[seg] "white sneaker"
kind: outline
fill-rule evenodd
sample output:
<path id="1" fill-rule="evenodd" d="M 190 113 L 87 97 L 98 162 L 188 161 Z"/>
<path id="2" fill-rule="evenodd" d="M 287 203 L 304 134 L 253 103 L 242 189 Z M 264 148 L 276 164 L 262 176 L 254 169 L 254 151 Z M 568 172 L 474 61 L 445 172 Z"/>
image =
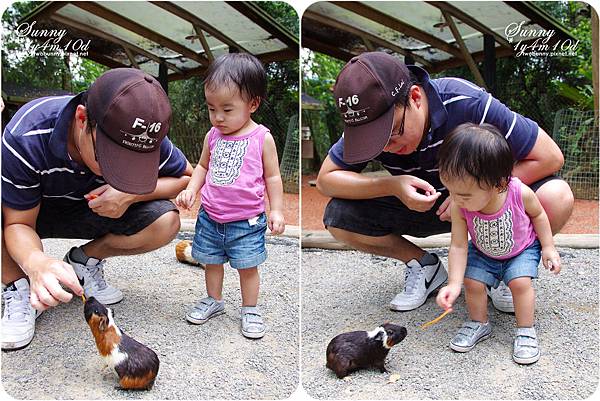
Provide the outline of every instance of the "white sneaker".
<path id="1" fill-rule="evenodd" d="M 33 340 L 35 329 L 35 320 L 41 313 L 34 309 L 30 302 L 30 290 L 29 283 L 26 278 L 21 278 L 2 291 L 2 296 L 4 307 L 4 312 L 2 317 L 1 336 L 1 346 L 2 350 L 14 350 L 22 348 L 28 345 Z"/>
<path id="2" fill-rule="evenodd" d="M 495 308 L 503 312 L 510 313 L 514 313 L 514 306 L 513 302 L 512 293 L 509 287 L 505 285 L 502 280 L 497 288 L 488 288 L 487 292 L 490 297 Z"/>
<path id="3" fill-rule="evenodd" d="M 70 259 L 72 249 L 64 256 L 64 261 L 72 266 L 84 290 L 86 298 L 94 297 L 102 304 L 108 305 L 120 302 L 123 298 L 122 291 L 107 284 L 104 278 L 104 260 L 100 260 L 90 257 L 85 265 L 77 262 Z"/>
<path id="4" fill-rule="evenodd" d="M 397 294 L 390 304 L 391 309 L 397 311 L 407 311 L 415 309 L 424 304 L 428 296 L 445 282 L 448 276 L 446 271 L 442 263 L 437 255 L 433 254 L 437 261 L 433 264 L 422 266 L 415 258 L 406 263 L 405 280 L 404 288 L 403 292 Z"/>

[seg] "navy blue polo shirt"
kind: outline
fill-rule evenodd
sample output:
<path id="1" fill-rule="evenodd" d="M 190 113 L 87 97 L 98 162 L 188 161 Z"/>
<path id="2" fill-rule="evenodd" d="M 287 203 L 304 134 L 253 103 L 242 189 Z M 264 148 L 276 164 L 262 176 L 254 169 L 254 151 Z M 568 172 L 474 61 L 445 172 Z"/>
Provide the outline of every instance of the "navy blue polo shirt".
<path id="1" fill-rule="evenodd" d="M 424 88 L 428 101 L 430 124 L 430 130 L 424 137 L 415 152 L 405 155 L 383 152 L 374 158 L 382 163 L 383 167 L 393 175 L 412 175 L 427 181 L 439 191 L 446 190 L 439 178 L 437 154 L 445 136 L 460 124 L 470 122 L 478 124 L 486 123 L 493 124 L 504 134 L 511 148 L 515 160 L 523 160 L 529 153 L 537 140 L 538 128 L 537 123 L 512 111 L 483 89 L 468 81 L 458 78 L 450 78 L 430 79 L 428 73 L 420 67 L 407 66 L 415 75 Z M 368 162 L 350 164 L 343 162 L 343 137 L 329 149 L 329 156 L 334 163 L 345 170 L 360 172 L 367 166 Z"/>
<path id="2" fill-rule="evenodd" d="M 2 180 L 2 204 L 14 209 L 25 210 L 34 208 L 44 199 L 59 199 L 84 200 L 84 195 L 106 183 L 103 178 L 94 174 L 85 166 L 80 165 L 69 157 L 67 146 L 67 139 L 70 125 L 73 119 L 76 108 L 80 102 L 81 94 L 74 96 L 66 96 L 46 97 L 34 100 L 21 107 L 5 128 L 2 138 L 1 152 L 2 156 L 1 176 Z M 160 155 L 159 176 L 171 176 L 178 177 L 182 175 L 187 165 L 187 160 L 181 151 L 173 145 L 170 139 L 166 138 L 161 142 Z"/>

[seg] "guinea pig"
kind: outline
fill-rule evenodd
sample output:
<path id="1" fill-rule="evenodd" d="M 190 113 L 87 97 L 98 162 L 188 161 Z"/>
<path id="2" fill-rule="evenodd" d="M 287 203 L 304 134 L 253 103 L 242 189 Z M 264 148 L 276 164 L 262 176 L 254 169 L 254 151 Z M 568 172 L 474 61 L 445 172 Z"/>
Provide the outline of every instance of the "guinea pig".
<path id="1" fill-rule="evenodd" d="M 406 328 L 392 323 L 386 323 L 371 331 L 356 331 L 340 334 L 333 338 L 328 345 L 326 352 L 327 361 L 326 367 L 334 371 L 338 378 L 343 378 L 352 372 L 360 369 L 374 367 L 379 369 L 382 373 L 387 371 L 384 366 L 385 359 L 390 349 L 404 339 L 407 334 Z"/>
<path id="2" fill-rule="evenodd" d="M 119 383 L 122 389 L 133 390 L 151 390 L 159 369 L 159 360 L 157 355 L 154 351 L 125 334 L 115 324 L 112 311 L 94 298 L 90 297 L 86 301 L 84 307 L 84 315 L 94 337 L 98 351 L 105 360 L 110 368 L 114 368 L 119 378 Z"/>

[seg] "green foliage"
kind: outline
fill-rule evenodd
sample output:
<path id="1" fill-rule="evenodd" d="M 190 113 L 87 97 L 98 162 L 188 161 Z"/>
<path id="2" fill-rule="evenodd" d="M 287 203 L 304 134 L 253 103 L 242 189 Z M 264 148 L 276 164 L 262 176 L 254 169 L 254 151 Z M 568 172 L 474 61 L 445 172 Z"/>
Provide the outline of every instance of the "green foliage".
<path id="1" fill-rule="evenodd" d="M 63 89 L 76 93 L 86 89 L 106 68 L 92 61 L 74 56 L 38 56 L 22 51 L 27 48 L 29 40 L 16 35 L 15 30 L 19 24 L 19 20 L 44 2 L 16 2 L 6 9 L 2 16 L 2 25 L 3 29 L 1 58 L 2 62 L 2 80 L 21 86 L 54 89 Z"/>
<path id="2" fill-rule="evenodd" d="M 303 118 L 304 124 L 310 126 L 312 136 L 315 142 L 315 148 L 317 152 L 317 162 L 322 162 L 327 154 L 329 148 L 341 135 L 343 131 L 343 125 L 336 108 L 332 93 L 333 87 L 338 74 L 345 63 L 341 61 L 320 53 L 305 50 L 302 57 L 302 87 L 304 92 L 320 101 L 324 107 L 324 111 L 303 111 Z"/>
<path id="3" fill-rule="evenodd" d="M 297 37 L 299 34 L 299 20 L 296 12 L 292 6 L 287 3 L 280 1 L 257 1 L 252 3 L 265 11 L 278 22 Z"/>

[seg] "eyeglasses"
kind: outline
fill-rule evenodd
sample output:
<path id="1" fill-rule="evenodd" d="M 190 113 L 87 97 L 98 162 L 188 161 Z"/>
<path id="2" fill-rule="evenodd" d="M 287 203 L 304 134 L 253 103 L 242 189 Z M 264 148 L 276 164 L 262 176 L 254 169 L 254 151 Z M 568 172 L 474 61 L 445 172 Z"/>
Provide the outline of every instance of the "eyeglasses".
<path id="1" fill-rule="evenodd" d="M 392 134 L 391 136 L 402 136 L 404 133 L 405 121 L 406 109 L 408 108 L 408 104 L 410 91 L 408 92 L 406 96 L 405 104 L 403 112 L 402 121 L 401 119 L 400 127 L 397 134 L 393 133 Z"/>
<path id="2" fill-rule="evenodd" d="M 94 152 L 94 157 L 96 162 L 98 161 L 97 157 L 96 142 L 94 134 L 94 132 L 92 132 L 91 135 L 92 141 Z"/>

